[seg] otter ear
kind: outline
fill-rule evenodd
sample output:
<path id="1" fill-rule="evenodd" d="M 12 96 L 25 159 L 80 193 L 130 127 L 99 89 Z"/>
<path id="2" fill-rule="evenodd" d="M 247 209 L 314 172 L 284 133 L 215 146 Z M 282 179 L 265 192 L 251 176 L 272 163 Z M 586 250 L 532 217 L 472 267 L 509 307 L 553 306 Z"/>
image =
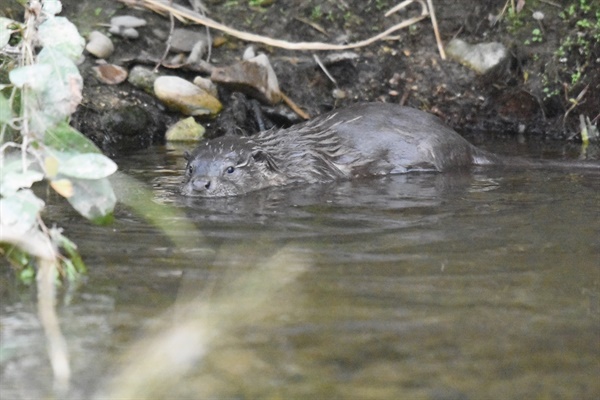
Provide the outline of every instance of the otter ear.
<path id="1" fill-rule="evenodd" d="M 186 150 L 185 152 L 184 150 L 183 156 L 185 160 L 189 161 L 191 158 L 191 152 Z"/>
<path id="2" fill-rule="evenodd" d="M 276 162 L 270 154 L 262 150 L 254 150 L 252 153 L 252 158 L 256 161 L 254 162 L 264 163 L 269 169 L 273 171 L 277 171 L 278 169 Z"/>

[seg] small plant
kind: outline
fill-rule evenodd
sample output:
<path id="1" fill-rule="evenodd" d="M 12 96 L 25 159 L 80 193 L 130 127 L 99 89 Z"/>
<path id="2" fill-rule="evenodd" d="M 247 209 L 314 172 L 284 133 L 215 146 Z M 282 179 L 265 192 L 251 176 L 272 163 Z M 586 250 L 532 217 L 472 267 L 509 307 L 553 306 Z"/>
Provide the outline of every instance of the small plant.
<path id="1" fill-rule="evenodd" d="M 385 0 L 376 0 L 375 5 L 377 10 L 381 11 L 381 10 L 390 8 L 389 4 L 388 4 L 389 2 Z"/>
<path id="2" fill-rule="evenodd" d="M 0 157 L 0 254 L 6 257 L 24 281 L 32 281 L 36 277 L 38 300 L 38 313 L 48 341 L 48 352 L 57 387 L 64 388 L 68 386 L 70 371 L 67 346 L 60 330 L 55 308 L 55 286 L 59 273 L 66 279 L 72 279 L 85 269 L 74 243 L 65 236 L 60 228 L 47 226 L 41 217 L 46 203 L 33 191 L 33 185 L 44 180 L 57 193 L 64 198 L 83 216 L 94 222 L 103 223 L 111 219 L 116 199 L 108 177 L 118 169 L 115 163 L 103 155 L 92 142 L 68 124 L 68 120 L 82 99 L 83 81 L 75 62 L 82 55 L 85 42 L 74 25 L 65 18 L 56 16 L 63 9 L 59 0 L 29 0 L 23 23 L 0 17 Z"/>
<path id="3" fill-rule="evenodd" d="M 532 42 L 535 42 L 540 43 L 543 41 L 543 37 L 541 29 L 537 28 L 534 28 L 532 31 Z"/>
<path id="4" fill-rule="evenodd" d="M 249 6 L 254 7 L 265 7 L 272 4 L 273 0 L 249 0 Z"/>
<path id="5" fill-rule="evenodd" d="M 102 154 L 92 142 L 68 124 L 68 119 L 81 101 L 83 82 L 75 62 L 82 54 L 85 42 L 73 24 L 65 18 L 56 16 L 62 6 L 58 0 L 48 1 L 31 1 L 28 5 L 26 22 L 22 23 L 0 17 L 0 56 L 2 61 L 0 74 L 3 78 L 0 89 L 0 255 L 4 255 L 25 279 L 33 274 L 36 259 L 55 260 L 57 268 L 66 277 L 72 277 L 84 269 L 75 244 L 65 236 L 60 228 L 46 226 L 41 217 L 45 203 L 31 188 L 36 182 L 46 181 L 53 190 L 66 199 L 80 214 L 96 223 L 104 223 L 110 220 L 116 199 L 107 177 L 116 171 L 116 164 Z"/>
<path id="6" fill-rule="evenodd" d="M 321 19 L 323 15 L 323 12 L 320 5 L 317 5 L 312 9 L 310 18 L 314 21 L 317 21 Z"/>
<path id="7" fill-rule="evenodd" d="M 559 45 L 554 54 L 556 68 L 546 71 L 542 77 L 544 97 L 547 98 L 560 95 L 564 90 L 564 98 L 570 98 L 572 92 L 579 93 L 582 85 L 586 84 L 585 79 L 593 65 L 593 60 L 600 38 L 600 8 L 594 8 L 588 0 L 571 1 L 559 15 L 569 29 L 568 33 L 562 38 Z M 566 107 L 572 106 L 568 103 Z"/>

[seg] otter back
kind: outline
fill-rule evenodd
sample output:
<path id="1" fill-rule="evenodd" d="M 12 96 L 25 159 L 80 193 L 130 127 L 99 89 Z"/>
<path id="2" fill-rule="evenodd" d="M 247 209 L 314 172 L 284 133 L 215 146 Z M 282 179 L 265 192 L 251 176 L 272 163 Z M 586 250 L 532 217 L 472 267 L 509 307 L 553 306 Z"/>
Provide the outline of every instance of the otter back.
<path id="1" fill-rule="evenodd" d="M 433 171 L 440 172 L 477 165 L 498 164 L 515 164 L 530 166 L 540 164 L 533 161 L 513 158 L 507 159 L 476 148 L 434 116 L 416 109 L 383 103 L 365 103 L 330 112 L 307 122 L 284 129 L 264 131 L 252 137 L 226 136 L 202 143 L 191 153 L 186 153 L 187 164 L 182 193 L 189 196 L 213 197 L 238 195 L 268 187 L 297 183 L 316 183 L 356 177 L 403 173 L 414 171 Z M 600 168 L 597 163 L 591 165 L 596 169 Z"/>

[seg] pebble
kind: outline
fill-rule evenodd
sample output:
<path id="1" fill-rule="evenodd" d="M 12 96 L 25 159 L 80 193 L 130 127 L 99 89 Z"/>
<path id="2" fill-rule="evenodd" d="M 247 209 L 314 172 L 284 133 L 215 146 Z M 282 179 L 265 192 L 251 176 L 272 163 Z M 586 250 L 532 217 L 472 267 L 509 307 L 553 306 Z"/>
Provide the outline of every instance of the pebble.
<path id="1" fill-rule="evenodd" d="M 200 76 L 196 76 L 193 81 L 193 84 L 199 87 L 207 92 L 213 96 L 216 97 L 218 96 L 218 93 L 216 85 L 209 79 Z"/>
<path id="2" fill-rule="evenodd" d="M 121 83 L 127 79 L 128 74 L 127 70 L 119 66 L 112 64 L 104 64 L 93 67 L 93 70 L 97 78 L 102 82 L 109 85 L 115 85 Z"/>
<path id="3" fill-rule="evenodd" d="M 111 26 L 116 26 L 128 28 L 136 28 L 144 26 L 147 24 L 146 20 L 139 18 L 126 15 L 121 16 L 116 16 L 112 18 L 110 22 Z"/>
<path id="4" fill-rule="evenodd" d="M 242 58 L 244 60 L 249 60 L 255 57 L 256 57 L 255 51 L 253 46 L 248 46 L 244 51 Z"/>
<path id="5" fill-rule="evenodd" d="M 215 115 L 222 109 L 222 105 L 219 100 L 192 83 L 184 79 L 174 76 L 161 76 L 154 81 L 154 93 L 166 106 L 173 110 L 175 110 L 187 115 L 197 116 L 202 115 Z"/>
<path id="6" fill-rule="evenodd" d="M 214 82 L 232 86 L 239 90 L 264 102 L 271 104 L 277 104 L 281 99 L 282 95 L 279 88 L 277 77 L 272 67 L 268 58 L 264 53 L 257 56 L 226 67 L 215 68 L 211 75 L 211 80 Z"/>
<path id="7" fill-rule="evenodd" d="M 153 69 L 148 68 L 138 65 L 136 65 L 130 70 L 128 78 L 128 82 L 137 88 L 141 89 L 150 94 L 154 94 L 153 88 L 155 80 L 159 77 L 158 73 L 153 71 Z"/>
<path id="8" fill-rule="evenodd" d="M 89 35 L 88 42 L 86 46 L 86 50 L 91 54 L 100 59 L 105 59 L 109 57 L 114 51 L 114 46 L 111 40 L 107 36 L 102 33 L 98 31 L 92 31 Z"/>
<path id="9" fill-rule="evenodd" d="M 126 38 L 131 39 L 135 39 L 139 37 L 139 32 L 135 29 L 146 25 L 147 24 L 146 20 L 139 18 L 126 15 L 118 16 L 111 18 L 109 32 L 120 36 Z"/>
<path id="10" fill-rule="evenodd" d="M 195 44 L 190 53 L 190 54 L 187 59 L 187 63 L 191 65 L 194 64 L 198 63 L 202 58 L 207 48 L 208 47 L 206 42 L 204 41 L 200 41 Z"/>
<path id="11" fill-rule="evenodd" d="M 188 117 L 177 122 L 170 127 L 168 129 L 165 135 L 165 139 L 168 141 L 198 141 L 202 139 L 205 132 L 205 128 L 201 125 L 197 123 L 193 117 Z"/>
<path id="12" fill-rule="evenodd" d="M 122 37 L 129 39 L 135 39 L 139 37 L 139 33 L 136 29 L 127 27 L 117 26 L 112 26 L 109 28 L 109 32 Z"/>
<path id="13" fill-rule="evenodd" d="M 198 42 L 202 42 L 207 46 L 208 41 L 206 35 L 203 33 L 191 30 L 178 28 L 174 30 L 171 37 L 171 51 L 178 52 L 183 52 L 188 53 L 192 51 Z"/>
<path id="14" fill-rule="evenodd" d="M 337 88 L 334 88 L 332 92 L 332 96 L 336 99 L 343 99 L 347 97 L 347 95 L 345 91 L 341 89 Z"/>
<path id="15" fill-rule="evenodd" d="M 447 44 L 446 51 L 448 56 L 479 73 L 483 73 L 496 65 L 507 56 L 507 50 L 503 44 L 496 42 L 482 43 L 471 45 L 460 39 L 453 39 Z"/>

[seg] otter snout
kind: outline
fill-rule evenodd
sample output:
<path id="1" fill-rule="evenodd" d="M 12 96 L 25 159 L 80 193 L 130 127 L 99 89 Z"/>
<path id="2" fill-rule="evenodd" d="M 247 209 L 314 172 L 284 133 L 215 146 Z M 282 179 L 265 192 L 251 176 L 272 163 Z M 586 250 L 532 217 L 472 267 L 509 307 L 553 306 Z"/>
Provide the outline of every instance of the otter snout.
<path id="1" fill-rule="evenodd" d="M 196 177 L 193 177 L 182 184 L 181 189 L 181 193 L 186 196 L 196 196 L 205 197 L 212 196 L 211 192 L 216 186 L 212 179 L 208 177 L 204 176 L 200 176 Z"/>
<path id="2" fill-rule="evenodd" d="M 195 191 L 201 191 L 210 190 L 212 183 L 211 179 L 207 177 L 195 177 L 191 180 L 190 184 Z"/>

